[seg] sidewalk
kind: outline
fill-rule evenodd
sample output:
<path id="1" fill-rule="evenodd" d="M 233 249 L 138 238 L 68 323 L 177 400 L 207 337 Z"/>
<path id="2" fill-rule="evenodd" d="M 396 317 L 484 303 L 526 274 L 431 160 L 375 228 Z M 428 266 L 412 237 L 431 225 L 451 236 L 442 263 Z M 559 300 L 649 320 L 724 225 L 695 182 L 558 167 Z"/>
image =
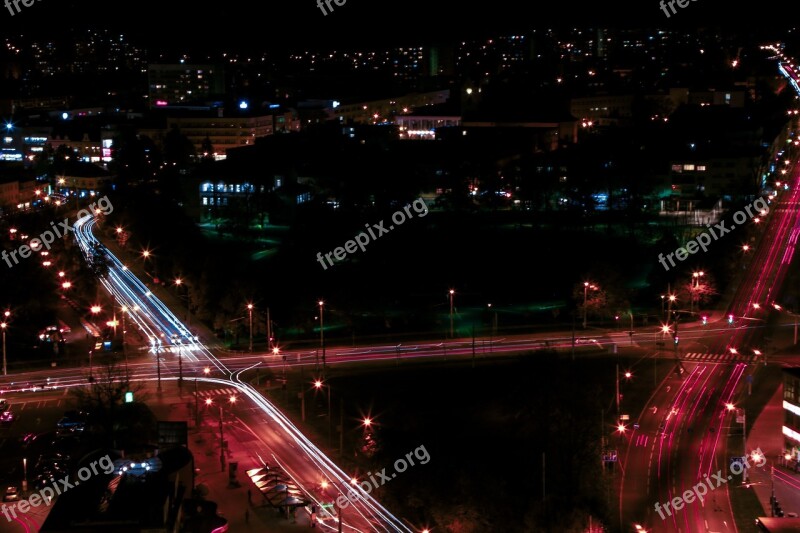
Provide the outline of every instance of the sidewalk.
<path id="1" fill-rule="evenodd" d="M 229 423 L 225 424 L 224 438 L 227 443 L 225 466 L 221 469 L 218 424 L 215 419 L 203 419 L 199 428 L 194 427 L 194 416 L 191 406 L 192 396 L 186 392 L 179 399 L 174 383 L 164 387 L 163 403 L 150 403 L 159 420 L 187 421 L 189 425 L 188 441 L 189 447 L 194 456 L 196 474 L 195 485 L 204 485 L 209 489 L 205 499 L 217 503 L 219 515 L 227 519 L 230 532 L 265 531 L 280 533 L 294 533 L 311 530 L 308 514 L 301 508 L 296 510 L 296 524 L 270 506 L 247 476 L 245 471 L 262 466 L 244 450 L 244 446 L 234 438 L 234 432 L 229 430 Z M 228 464 L 238 462 L 236 477 L 239 486 L 229 486 Z M 248 504 L 248 488 L 251 493 L 251 502 Z"/>

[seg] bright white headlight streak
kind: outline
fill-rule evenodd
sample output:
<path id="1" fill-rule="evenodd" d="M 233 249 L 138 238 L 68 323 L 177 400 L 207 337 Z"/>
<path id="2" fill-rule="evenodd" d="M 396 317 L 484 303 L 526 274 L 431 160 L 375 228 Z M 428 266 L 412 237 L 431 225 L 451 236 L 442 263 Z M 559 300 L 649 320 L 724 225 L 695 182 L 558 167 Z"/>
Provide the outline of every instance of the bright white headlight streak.
<path id="1" fill-rule="evenodd" d="M 147 287 L 128 270 L 123 267 L 122 263 L 94 238 L 90 229 L 95 222 L 94 217 L 85 217 L 75 224 L 75 236 L 87 259 L 94 253 L 93 249 L 106 255 L 109 260 L 109 273 L 102 281 L 104 286 L 125 305 L 131 310 L 138 306 L 139 310 L 129 314 L 139 317 L 135 322 L 157 337 L 156 331 L 160 330 L 165 335 L 164 342 L 168 342 L 173 332 L 181 336 L 188 335 L 188 330 L 154 294 L 143 299 L 136 293 L 149 294 Z M 242 371 L 233 376 L 229 369 L 201 343 L 195 342 L 192 347 L 229 379 L 198 377 L 199 381 L 235 387 L 255 404 L 279 426 L 297 445 L 317 468 L 330 480 L 335 480 L 342 486 L 348 486 L 350 477 L 326 456 L 310 441 L 279 411 L 248 384 L 241 381 L 239 375 Z M 351 501 L 350 512 L 356 512 L 368 522 L 374 531 L 379 531 L 411 533 L 411 529 L 368 494 L 360 490 L 358 503 Z"/>

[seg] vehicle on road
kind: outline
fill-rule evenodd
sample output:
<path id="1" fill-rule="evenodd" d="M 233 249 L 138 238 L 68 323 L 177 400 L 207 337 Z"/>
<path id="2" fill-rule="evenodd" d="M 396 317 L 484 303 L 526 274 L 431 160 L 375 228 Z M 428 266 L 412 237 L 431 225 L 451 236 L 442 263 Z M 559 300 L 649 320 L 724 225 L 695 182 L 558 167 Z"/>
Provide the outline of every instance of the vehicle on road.
<path id="1" fill-rule="evenodd" d="M 3 497 L 3 502 L 14 502 L 20 500 L 19 489 L 15 486 L 8 486 Z"/>
<path id="2" fill-rule="evenodd" d="M 0 424 L 6 425 L 12 423 L 15 417 L 11 409 L 7 409 L 1 412 L 0 413 Z"/>

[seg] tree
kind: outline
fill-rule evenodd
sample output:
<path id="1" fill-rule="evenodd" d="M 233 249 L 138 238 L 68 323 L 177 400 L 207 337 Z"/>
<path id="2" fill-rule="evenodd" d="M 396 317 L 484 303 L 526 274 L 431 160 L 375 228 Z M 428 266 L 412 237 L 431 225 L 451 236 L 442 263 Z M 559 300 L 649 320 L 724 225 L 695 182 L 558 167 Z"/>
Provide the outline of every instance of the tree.
<path id="1" fill-rule="evenodd" d="M 192 158 L 195 154 L 195 149 L 193 144 L 177 127 L 173 127 L 164 137 L 164 159 L 167 164 L 173 163 L 180 168 L 185 168 L 189 166 Z"/>
<path id="2" fill-rule="evenodd" d="M 584 293 L 585 287 L 583 283 L 578 283 L 573 292 L 573 296 L 579 304 L 577 306 L 580 316 L 583 316 L 584 310 L 584 306 L 587 315 L 601 316 L 604 315 L 608 308 L 608 295 L 606 291 L 593 284 L 591 288 L 585 290 L 586 295 L 585 306 L 584 304 Z"/>
<path id="3" fill-rule="evenodd" d="M 679 299 L 686 302 L 690 302 L 690 307 L 698 311 L 701 304 L 705 305 L 711 301 L 718 293 L 715 281 L 712 275 L 707 272 L 703 272 L 703 276 L 691 277 L 679 287 Z"/>
<path id="4" fill-rule="evenodd" d="M 92 373 L 92 382 L 87 386 L 72 389 L 72 393 L 76 400 L 80 410 L 89 413 L 88 429 L 107 445 L 118 446 L 124 444 L 119 437 L 127 436 L 130 440 L 129 430 L 131 426 L 147 425 L 148 416 L 142 413 L 140 409 L 129 407 L 130 404 L 125 404 L 125 394 L 132 391 L 140 403 L 144 396 L 142 383 L 132 385 L 124 369 L 120 368 L 114 360 L 110 359 L 97 365 Z M 107 357 L 114 357 L 97 354 L 94 358 Z"/>
<path id="5" fill-rule="evenodd" d="M 201 145 L 201 153 L 204 160 L 214 160 L 214 150 L 213 145 L 208 135 L 203 141 Z"/>

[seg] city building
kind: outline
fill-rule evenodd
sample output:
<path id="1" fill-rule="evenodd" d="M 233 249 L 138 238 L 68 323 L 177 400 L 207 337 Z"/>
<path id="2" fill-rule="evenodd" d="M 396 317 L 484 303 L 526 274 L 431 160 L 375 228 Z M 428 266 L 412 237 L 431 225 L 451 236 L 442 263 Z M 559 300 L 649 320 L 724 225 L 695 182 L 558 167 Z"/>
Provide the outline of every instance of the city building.
<path id="1" fill-rule="evenodd" d="M 29 209 L 37 199 L 36 191 L 37 185 L 34 173 L 30 170 L 24 168 L 22 164 L 12 163 L 5 163 L 0 165 L 0 213 L 4 214 L 18 209 L 22 210 Z"/>
<path id="2" fill-rule="evenodd" d="M 395 120 L 399 130 L 399 135 L 401 139 L 420 139 L 435 140 L 436 128 L 449 127 L 461 126 L 461 115 L 456 106 L 449 104 L 438 104 L 440 105 L 427 106 L 411 113 L 397 116 Z"/>
<path id="3" fill-rule="evenodd" d="M 180 64 L 153 64 L 148 67 L 149 100 L 151 107 L 162 107 L 170 105 L 202 100 L 214 96 L 225 94 L 225 84 L 224 69 L 220 66 L 205 64 Z"/>
<path id="4" fill-rule="evenodd" d="M 274 128 L 272 115 L 244 116 L 238 116 L 226 117 L 220 108 L 218 111 L 200 112 L 167 118 L 167 131 L 176 128 L 192 142 L 198 154 L 208 157 L 212 156 L 216 159 L 224 159 L 229 149 L 253 144 L 257 138 L 272 135 Z"/>
<path id="5" fill-rule="evenodd" d="M 783 371 L 783 400 L 784 422 L 782 429 L 784 440 L 785 453 L 790 457 L 789 460 L 795 464 L 800 464 L 800 368 L 785 368 Z"/>
<path id="6" fill-rule="evenodd" d="M 353 102 L 338 104 L 337 101 L 329 111 L 329 118 L 335 119 L 345 123 L 373 124 L 391 122 L 398 116 L 423 107 L 444 104 L 450 97 L 450 89 L 421 93 L 413 93 L 397 97 L 366 101 Z"/>
<path id="7" fill-rule="evenodd" d="M 92 163 L 78 162 L 69 162 L 66 166 L 56 174 L 56 184 L 53 186 L 55 191 L 65 196 L 76 195 L 80 198 L 101 194 L 113 185 L 113 176 L 107 171 Z"/>
<path id="8" fill-rule="evenodd" d="M 59 496 L 39 531 L 43 533 L 70 533 L 81 532 L 104 533 L 111 531 L 118 533 L 179 533 L 184 516 L 184 501 L 188 499 L 194 486 L 194 458 L 187 448 L 179 446 L 170 448 L 155 455 L 151 454 L 142 455 L 132 454 L 113 460 L 113 472 L 102 471 Z"/>

